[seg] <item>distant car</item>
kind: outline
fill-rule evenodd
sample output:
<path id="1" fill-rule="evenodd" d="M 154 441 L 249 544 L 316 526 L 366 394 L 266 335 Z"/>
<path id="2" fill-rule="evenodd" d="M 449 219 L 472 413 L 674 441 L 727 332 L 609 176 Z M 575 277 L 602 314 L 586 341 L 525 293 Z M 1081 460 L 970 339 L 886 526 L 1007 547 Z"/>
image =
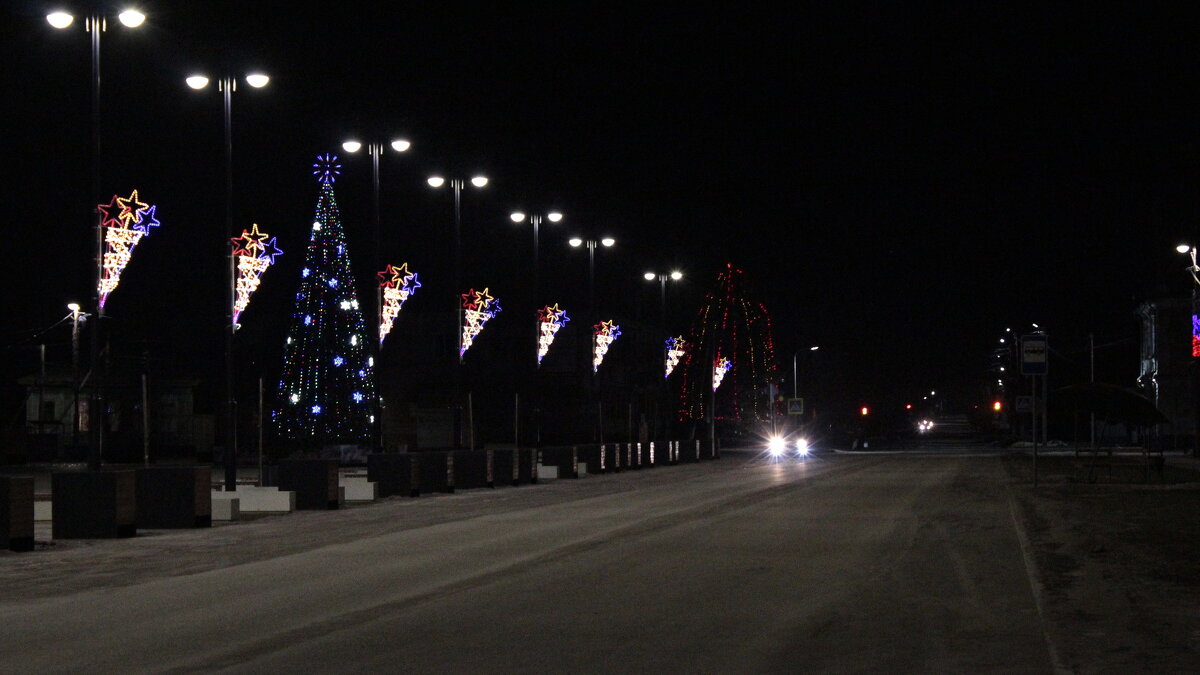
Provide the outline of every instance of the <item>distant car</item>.
<path id="1" fill-rule="evenodd" d="M 789 439 L 782 436 L 773 436 L 768 439 L 767 448 L 768 454 L 774 458 L 783 458 L 787 456 L 792 456 L 799 459 L 809 456 L 811 448 L 807 439 L 802 436 L 798 436 L 793 439 Z"/>

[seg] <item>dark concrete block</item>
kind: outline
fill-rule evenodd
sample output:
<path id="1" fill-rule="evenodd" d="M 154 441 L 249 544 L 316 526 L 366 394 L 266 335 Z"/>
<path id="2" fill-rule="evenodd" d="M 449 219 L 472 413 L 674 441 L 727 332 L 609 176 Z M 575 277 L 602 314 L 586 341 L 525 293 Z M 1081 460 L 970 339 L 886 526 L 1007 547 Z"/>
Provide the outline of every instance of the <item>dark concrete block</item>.
<path id="1" fill-rule="evenodd" d="M 339 508 L 338 459 L 287 459 L 279 461 L 278 470 L 278 486 L 280 490 L 296 492 L 296 510 L 323 510 Z"/>
<path id="2" fill-rule="evenodd" d="M 31 551 L 34 547 L 34 479 L 32 475 L 0 475 L 0 547 L 7 548 L 12 551 Z"/>
<path id="3" fill-rule="evenodd" d="M 212 509 L 211 468 L 199 466 L 153 466 L 136 468 L 136 497 L 137 527 L 142 528 L 178 528 L 211 527 Z"/>
<path id="4" fill-rule="evenodd" d="M 558 446 L 556 447 L 547 447 L 539 449 L 540 457 L 540 463 L 544 465 L 552 465 L 558 467 L 558 478 L 579 478 L 578 467 L 579 459 L 577 446 Z"/>
<path id="5" fill-rule="evenodd" d="M 398 495 L 418 497 L 420 491 L 419 487 L 417 461 L 411 453 L 374 453 L 367 456 L 368 480 L 376 483 L 379 498 Z"/>
<path id="6" fill-rule="evenodd" d="M 62 472 L 52 474 L 53 510 L 53 538 L 58 539 L 114 538 L 135 536 L 137 531 L 136 488 L 136 475 L 133 469 L 106 469 L 96 471 Z"/>
<path id="7" fill-rule="evenodd" d="M 453 451 L 422 451 L 411 454 L 417 459 L 418 484 L 420 492 L 444 492 L 451 493 L 455 492 L 454 473 L 454 456 Z"/>
<path id="8" fill-rule="evenodd" d="M 519 450 L 513 449 L 493 449 L 493 468 L 495 484 L 516 486 L 520 484 L 520 471 Z"/>
<path id="9" fill-rule="evenodd" d="M 494 487 L 495 482 L 494 477 L 493 450 L 487 449 L 485 450 L 457 450 L 453 452 L 454 487 L 458 489 L 467 489 L 487 487 Z"/>

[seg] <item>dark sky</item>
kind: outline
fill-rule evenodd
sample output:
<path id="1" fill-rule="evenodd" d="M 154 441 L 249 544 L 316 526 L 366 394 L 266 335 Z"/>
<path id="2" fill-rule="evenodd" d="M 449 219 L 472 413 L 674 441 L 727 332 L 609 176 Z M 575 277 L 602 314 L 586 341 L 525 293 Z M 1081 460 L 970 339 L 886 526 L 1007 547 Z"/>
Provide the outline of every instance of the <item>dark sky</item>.
<path id="1" fill-rule="evenodd" d="M 737 264 L 773 316 L 785 371 L 795 350 L 821 344 L 819 375 L 844 399 L 905 399 L 931 387 L 967 392 L 982 381 L 990 345 L 1005 327 L 1043 323 L 1072 377 L 1086 361 L 1087 333 L 1117 346 L 1097 353 L 1098 366 L 1107 378 L 1131 385 L 1136 365 L 1135 303 L 1151 294 L 1186 294 L 1188 281 L 1173 245 L 1196 232 L 1198 175 L 1195 111 L 1197 12 L 1108 5 L 943 2 L 916 9 L 896 3 L 821 3 L 698 10 L 694 4 L 518 3 L 473 4 L 342 2 L 305 10 L 296 2 L 149 2 L 140 5 L 150 18 L 137 32 L 111 22 L 103 44 L 103 196 L 136 188 L 158 207 L 163 226 L 142 244 L 109 306 L 126 344 L 145 344 L 186 367 L 214 347 L 206 328 L 216 311 L 224 217 L 221 105 L 216 91 L 192 92 L 182 81 L 193 70 L 240 75 L 259 68 L 273 78 L 263 91 L 239 87 L 233 98 L 236 229 L 258 222 L 287 251 L 246 314 L 248 341 L 281 340 L 317 192 L 308 170 L 314 154 L 337 150 L 343 138 L 407 136 L 415 148 L 382 161 L 383 256 L 437 279 L 450 249 L 450 201 L 423 184 L 429 170 L 484 171 L 492 180 L 484 193 L 463 195 L 468 286 L 489 285 L 498 297 L 522 281 L 533 238 L 506 219 L 512 208 L 560 208 L 568 220 L 541 230 L 544 283 L 577 307 L 585 296 L 585 255 L 564 246 L 570 233 L 612 234 L 619 246 L 597 254 L 597 294 L 628 299 L 617 310 L 643 313 L 657 298 L 641 271 L 679 266 L 688 276 L 671 294 L 673 332 L 683 331 L 724 263 Z M 82 27 L 57 32 L 45 24 L 43 3 L 14 0 L 2 17 L 11 271 L 4 296 L 6 383 L 28 367 L 30 332 L 54 323 L 89 288 L 91 232 L 89 52 Z M 359 274 L 370 272 L 370 165 L 365 157 L 350 157 L 336 188 Z M 62 349 L 68 334 L 59 329 L 46 338 Z"/>

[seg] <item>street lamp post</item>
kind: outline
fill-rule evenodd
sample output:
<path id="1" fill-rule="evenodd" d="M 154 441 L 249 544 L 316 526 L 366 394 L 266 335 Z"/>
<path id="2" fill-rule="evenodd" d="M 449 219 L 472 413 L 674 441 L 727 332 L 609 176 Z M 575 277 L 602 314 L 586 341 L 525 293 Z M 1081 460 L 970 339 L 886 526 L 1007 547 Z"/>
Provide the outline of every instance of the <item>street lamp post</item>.
<path id="1" fill-rule="evenodd" d="M 584 247 L 588 250 L 589 260 L 589 273 L 588 277 L 589 299 L 589 312 L 594 315 L 595 314 L 594 291 L 594 277 L 595 261 L 594 254 L 598 245 L 608 248 L 615 244 L 615 240 L 611 237 L 604 237 L 598 240 L 594 239 L 584 239 L 580 237 L 573 237 L 568 242 L 570 246 L 575 248 Z"/>
<path id="2" fill-rule="evenodd" d="M 660 283 L 660 323 L 663 329 L 666 330 L 666 294 L 667 280 L 680 281 L 683 277 L 682 271 L 674 270 L 668 274 L 658 274 L 652 271 L 644 273 L 643 278 L 647 281 L 651 282 L 657 279 Z"/>
<path id="3" fill-rule="evenodd" d="M 382 265 L 381 257 L 382 253 L 380 199 L 380 157 L 384 151 L 384 144 L 380 142 L 368 142 L 365 147 L 372 160 L 372 208 L 373 244 L 370 256 L 372 272 L 379 270 Z M 383 441 L 382 402 L 381 392 L 377 391 L 374 403 L 374 417 L 372 440 L 375 447 L 382 449 Z M 377 287 L 373 296 L 375 300 L 374 312 L 377 322 L 382 320 L 382 287 Z M 400 153 L 408 151 L 412 145 L 408 140 L 394 139 L 387 145 L 394 151 Z M 352 139 L 343 142 L 342 147 L 348 153 L 358 153 L 365 145 L 357 140 Z M 377 340 L 368 340 L 369 348 L 378 365 L 381 352 L 381 347 Z"/>
<path id="4" fill-rule="evenodd" d="M 104 240 L 103 213 L 96 207 L 96 231 L 95 259 L 96 279 L 93 306 L 97 320 L 93 327 L 89 348 L 93 380 L 89 401 L 89 470 L 100 469 L 103 443 L 102 421 L 103 393 L 101 383 L 100 357 L 101 353 L 101 319 L 103 315 L 99 285 L 103 272 Z M 92 159 L 91 173 L 93 204 L 98 203 L 101 188 L 100 61 L 101 34 L 106 30 L 106 18 L 97 12 L 93 12 L 84 19 L 85 30 L 90 33 L 91 77 Z M 118 15 L 119 21 L 128 28 L 137 28 L 145 21 L 145 15 L 135 9 L 126 9 Z M 67 12 L 57 11 L 47 15 L 46 19 L 52 27 L 62 30 L 73 25 L 75 17 Z"/>
<path id="5" fill-rule="evenodd" d="M 539 228 L 543 220 L 543 214 L 527 214 L 523 212 L 517 211 L 510 214 L 510 219 L 515 223 L 529 222 L 532 226 L 533 232 L 533 255 L 534 269 L 533 300 L 535 304 L 539 301 L 537 296 L 540 292 L 539 232 Z M 563 213 L 556 211 L 550 211 L 544 215 L 545 220 L 554 223 L 560 222 L 563 218 Z"/>
<path id="6" fill-rule="evenodd" d="M 459 344 L 457 364 L 454 368 L 453 385 L 453 440 L 455 447 L 462 447 L 461 432 L 462 425 L 460 400 L 461 395 L 462 335 L 462 308 L 457 294 L 461 291 L 461 194 L 466 182 L 461 178 L 445 178 L 439 175 L 428 177 L 427 184 L 438 190 L 448 184 L 453 191 L 454 213 L 454 247 L 453 278 L 454 290 L 451 295 L 454 301 L 454 328 Z M 484 188 L 490 179 L 481 175 L 477 175 L 469 179 L 470 184 L 477 188 Z"/>
<path id="7" fill-rule="evenodd" d="M 1197 315 L 1197 289 L 1200 285 L 1200 267 L 1197 263 L 1197 247 L 1187 243 L 1181 243 L 1176 248 L 1177 253 L 1189 255 L 1191 264 L 1187 269 L 1194 282 L 1191 291 L 1191 309 L 1193 316 L 1193 330 L 1192 351 L 1193 359 L 1200 356 L 1200 334 L 1198 334 Z M 1200 374 L 1196 370 L 1197 362 L 1193 361 L 1192 375 L 1193 383 L 1194 435 L 1193 456 L 1200 456 Z"/>
<path id="8" fill-rule="evenodd" d="M 223 99 L 225 179 L 225 219 L 222 226 L 221 239 L 224 251 L 229 260 L 229 270 L 226 285 L 227 300 L 224 333 L 224 351 L 226 414 L 226 444 L 224 456 L 225 472 L 225 490 L 236 491 L 237 453 L 236 406 L 233 365 L 233 336 L 236 326 L 233 321 L 233 310 L 235 301 L 236 263 L 229 244 L 233 229 L 233 179 L 231 106 L 232 94 L 236 89 L 237 78 L 225 76 L 218 79 L 217 86 Z M 245 76 L 246 83 L 255 89 L 265 87 L 270 80 L 267 75 L 255 72 Z M 196 74 L 186 78 L 187 85 L 193 89 L 199 90 L 207 87 L 210 81 L 207 76 Z"/>
<path id="9" fill-rule="evenodd" d="M 81 305 L 73 302 L 68 304 L 72 320 L 72 336 L 71 340 L 72 350 L 72 376 L 74 396 L 74 408 L 72 413 L 73 425 L 73 446 L 78 448 L 78 435 L 80 430 L 79 415 L 79 392 L 80 388 L 79 367 L 79 326 L 81 322 L 85 321 L 88 314 L 81 312 Z"/>

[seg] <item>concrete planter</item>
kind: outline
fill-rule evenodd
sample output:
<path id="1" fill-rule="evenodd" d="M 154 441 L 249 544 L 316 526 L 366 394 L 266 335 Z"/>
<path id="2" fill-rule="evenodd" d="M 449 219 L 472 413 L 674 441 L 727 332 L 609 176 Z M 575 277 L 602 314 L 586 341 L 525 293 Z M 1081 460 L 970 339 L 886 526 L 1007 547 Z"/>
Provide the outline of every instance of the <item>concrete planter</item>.
<path id="1" fill-rule="evenodd" d="M 522 448 L 517 450 L 518 474 L 518 482 L 534 484 L 538 483 L 538 460 L 539 450 L 531 448 Z"/>
<path id="2" fill-rule="evenodd" d="M 420 493 L 419 480 L 419 465 L 415 453 L 375 453 L 367 456 L 367 479 L 377 484 L 379 498 L 400 495 L 417 497 Z"/>
<path id="3" fill-rule="evenodd" d="M 211 468 L 195 466 L 156 466 L 136 468 L 136 495 L 137 527 L 151 529 L 210 527 L 212 522 Z"/>
<path id="4" fill-rule="evenodd" d="M 0 476 L 0 547 L 6 548 L 12 551 L 31 551 L 34 547 L 34 478 L 30 475 Z"/>
<path id="5" fill-rule="evenodd" d="M 417 484 L 421 492 L 440 492 L 453 493 L 455 489 L 454 477 L 454 456 L 453 451 L 420 451 L 412 454 L 417 463 L 416 472 Z"/>
<path id="6" fill-rule="evenodd" d="M 340 505 L 340 496 L 338 476 L 338 459 L 292 459 L 280 461 L 278 467 L 279 491 L 295 491 L 295 509 L 300 510 L 318 510 L 337 509 Z"/>
<path id="7" fill-rule="evenodd" d="M 558 467 L 558 478 L 570 478 L 575 479 L 579 478 L 579 458 L 577 448 L 573 446 L 561 446 L 559 447 L 547 447 L 540 450 L 540 457 L 539 464 Z"/>
<path id="8" fill-rule="evenodd" d="M 520 482 L 520 471 L 519 450 L 513 449 L 493 449 L 493 462 L 494 482 L 498 485 L 508 485 L 517 486 Z"/>
<path id="9" fill-rule="evenodd" d="M 488 487 L 494 487 L 495 483 L 494 475 L 493 450 L 458 450 L 453 452 L 454 485 L 456 489 L 466 489 Z"/>
<path id="10" fill-rule="evenodd" d="M 134 469 L 53 473 L 52 478 L 53 506 L 52 513 L 54 539 L 118 538 L 135 536 L 137 531 L 136 476 Z"/>

